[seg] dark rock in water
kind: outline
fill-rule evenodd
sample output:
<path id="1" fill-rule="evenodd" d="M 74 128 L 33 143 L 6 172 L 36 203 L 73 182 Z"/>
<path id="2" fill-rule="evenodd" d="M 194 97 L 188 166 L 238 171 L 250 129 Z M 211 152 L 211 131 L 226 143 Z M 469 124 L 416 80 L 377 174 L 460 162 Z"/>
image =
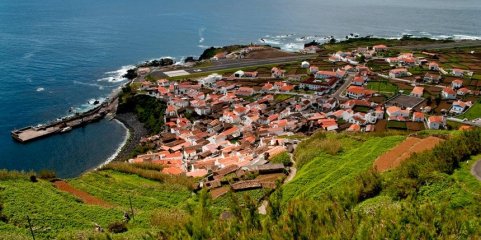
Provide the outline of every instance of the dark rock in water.
<path id="1" fill-rule="evenodd" d="M 174 64 L 174 60 L 170 58 L 164 58 L 157 60 L 147 61 L 144 63 L 139 65 L 139 67 L 154 67 L 167 66 L 172 65 Z"/>
<path id="2" fill-rule="evenodd" d="M 308 43 L 306 43 L 304 44 L 304 48 L 314 46 L 320 46 L 320 43 L 314 40 Z"/>
<path id="3" fill-rule="evenodd" d="M 195 62 L 198 60 L 194 59 L 195 58 L 190 56 L 188 57 L 183 61 L 186 63 L 191 62 Z"/>
<path id="4" fill-rule="evenodd" d="M 100 101 L 99 100 L 95 100 L 94 103 L 94 105 L 96 105 L 100 103 Z"/>
<path id="5" fill-rule="evenodd" d="M 137 68 L 133 68 L 126 71 L 128 72 L 121 77 L 126 78 L 130 80 L 131 80 L 137 77 L 138 76 L 137 72 Z"/>

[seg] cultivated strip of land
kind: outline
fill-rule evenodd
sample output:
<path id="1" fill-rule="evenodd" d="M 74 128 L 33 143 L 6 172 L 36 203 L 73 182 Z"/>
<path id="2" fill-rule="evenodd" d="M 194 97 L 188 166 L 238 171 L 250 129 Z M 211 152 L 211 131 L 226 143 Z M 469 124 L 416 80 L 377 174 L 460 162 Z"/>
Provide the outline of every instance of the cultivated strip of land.
<path id="1" fill-rule="evenodd" d="M 401 163 L 409 158 L 413 153 L 417 153 L 432 149 L 443 140 L 439 138 L 430 136 L 426 138 L 422 139 L 414 137 L 409 137 L 404 141 L 392 149 L 381 156 L 375 161 L 374 166 L 378 171 L 382 172 L 398 167 Z"/>
<path id="2" fill-rule="evenodd" d="M 93 196 L 88 193 L 75 188 L 66 182 L 59 180 L 61 181 L 56 181 L 53 183 L 59 190 L 70 193 L 84 202 L 84 203 L 92 205 L 96 205 L 104 207 L 110 207 L 112 206 L 108 203 L 98 198 Z"/>

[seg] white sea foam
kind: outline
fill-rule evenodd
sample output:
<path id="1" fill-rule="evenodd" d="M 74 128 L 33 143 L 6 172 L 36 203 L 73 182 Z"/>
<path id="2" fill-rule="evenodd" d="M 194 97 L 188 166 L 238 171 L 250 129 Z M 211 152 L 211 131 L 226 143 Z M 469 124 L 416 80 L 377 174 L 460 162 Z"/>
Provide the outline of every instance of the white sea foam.
<path id="1" fill-rule="evenodd" d="M 174 60 L 177 58 L 170 56 L 160 56 L 162 57 L 154 58 L 146 61 L 150 61 L 164 59 L 170 59 Z M 133 67 L 135 66 L 131 66 L 129 67 Z"/>
<path id="2" fill-rule="evenodd" d="M 481 36 L 464 35 L 453 35 L 453 38 L 457 40 L 481 40 Z"/>
<path id="3" fill-rule="evenodd" d="M 264 38 L 262 39 L 258 40 L 262 43 L 274 45 L 280 45 L 281 43 L 280 41 L 271 39 Z"/>
<path id="4" fill-rule="evenodd" d="M 24 54 L 22 57 L 22 59 L 27 59 L 25 60 L 30 59 L 35 55 L 35 53 L 37 52 L 31 52 Z"/>
<path id="5" fill-rule="evenodd" d="M 210 47 L 205 45 L 200 44 L 198 45 L 197 46 L 202 49 L 206 49 Z"/>
<path id="6" fill-rule="evenodd" d="M 106 72 L 104 75 L 106 76 L 97 80 L 98 81 L 104 81 L 114 83 L 126 81 L 127 79 L 122 76 L 125 75 L 129 69 L 136 67 L 132 65 L 126 65 L 128 66 L 123 66 L 119 69 L 114 71 Z"/>
<path id="7" fill-rule="evenodd" d="M 96 168 L 95 170 L 97 170 L 102 167 L 113 161 L 118 155 L 121 151 L 124 146 L 127 142 L 131 135 L 130 130 L 121 122 L 116 119 L 112 119 L 121 125 L 126 131 L 124 138 L 117 148 L 115 152 L 103 163 Z"/>
<path id="8" fill-rule="evenodd" d="M 74 80 L 73 83 L 77 85 L 81 85 L 86 86 L 95 87 L 99 89 L 99 90 L 103 90 L 105 86 L 99 85 L 101 84 L 93 83 L 87 83 Z"/>
<path id="9" fill-rule="evenodd" d="M 205 41 L 204 34 L 204 33 L 206 29 L 207 28 L 203 27 L 198 30 L 199 39 L 199 43 L 203 43 Z"/>
<path id="10" fill-rule="evenodd" d="M 35 90 L 38 92 L 46 91 L 45 90 L 45 88 L 41 87 L 40 87 Z"/>
<path id="11" fill-rule="evenodd" d="M 287 43 L 285 44 L 281 46 L 280 46 L 282 50 L 289 51 L 299 51 L 303 49 L 304 47 L 304 43 Z"/>

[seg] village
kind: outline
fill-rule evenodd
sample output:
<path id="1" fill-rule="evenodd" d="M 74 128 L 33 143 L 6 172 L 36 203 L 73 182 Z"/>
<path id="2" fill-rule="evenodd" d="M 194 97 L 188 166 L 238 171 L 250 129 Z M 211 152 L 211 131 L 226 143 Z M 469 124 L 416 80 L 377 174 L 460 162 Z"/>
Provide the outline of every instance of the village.
<path id="1" fill-rule="evenodd" d="M 261 188 L 273 189 L 290 174 L 289 164 L 271 163 L 272 159 L 282 154 L 289 158 L 302 136 L 307 136 L 316 131 L 379 132 L 388 130 L 417 131 L 427 129 L 447 129 L 451 127 L 447 121 L 461 123 L 463 128 L 478 126 L 479 122 L 459 118 L 478 101 L 477 80 L 471 81 L 475 74 L 472 70 L 456 68 L 446 69 L 442 67 L 442 58 L 438 54 L 425 51 L 419 52 L 410 51 L 402 52 L 393 51 L 389 46 L 379 44 L 349 50 L 324 53 L 319 46 L 307 46 L 300 54 L 319 54 L 318 58 L 290 63 L 272 64 L 251 69 L 241 69 L 208 75 L 193 79 L 187 76 L 183 82 L 166 78 L 151 81 L 143 80 L 138 87 L 139 92 L 159 99 L 167 105 L 164 116 L 165 129 L 161 133 L 142 139 L 142 143 L 154 146 L 153 150 L 129 160 L 130 164 L 148 162 L 164 166 L 162 173 L 177 175 L 182 174 L 200 179 L 200 187 L 209 188 L 215 198 L 230 191 Z M 215 62 L 231 57 L 238 58 L 269 47 L 251 46 L 235 52 L 220 52 L 209 60 Z M 152 69 L 139 67 L 138 71 L 141 76 L 147 76 Z"/>

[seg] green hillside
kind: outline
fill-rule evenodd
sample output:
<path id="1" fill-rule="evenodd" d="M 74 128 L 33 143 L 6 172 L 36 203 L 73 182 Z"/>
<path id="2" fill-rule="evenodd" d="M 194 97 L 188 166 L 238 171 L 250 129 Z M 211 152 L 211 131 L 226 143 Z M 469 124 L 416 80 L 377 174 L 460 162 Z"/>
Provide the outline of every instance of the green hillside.
<path id="1" fill-rule="evenodd" d="M 296 152 L 296 158 L 299 159 L 304 156 L 304 151 L 311 152 L 310 148 L 316 148 L 323 141 L 327 141 L 327 144 L 336 144 L 338 141 L 343 148 L 337 153 L 331 154 L 321 150 L 313 159 L 308 160 L 302 159 L 304 163 L 298 171 L 295 179 L 283 187 L 284 197 L 284 201 L 297 197 L 301 197 L 317 198 L 323 193 L 327 192 L 342 185 L 348 184 L 356 178 L 361 173 L 371 168 L 375 159 L 383 153 L 390 149 L 406 138 L 403 136 L 388 136 L 384 137 L 338 134 L 320 135 L 318 134 L 309 140 L 309 144 L 300 147 Z"/>
<path id="2" fill-rule="evenodd" d="M 151 225 L 151 221 L 156 212 L 165 209 L 180 208 L 190 196 L 190 191 L 184 186 L 161 183 L 143 178 L 134 175 L 121 173 L 109 170 L 89 173 L 76 179 L 70 180 L 71 185 L 87 192 L 111 204 L 110 208 L 84 204 L 72 195 L 58 190 L 49 181 L 43 180 L 36 182 L 31 182 L 26 175 L 20 178 L 0 181 L 0 198 L 3 205 L 2 213 L 8 219 L 7 223 L 0 224 L 0 238 L 11 239 L 26 237 L 31 238 L 27 229 L 27 215 L 31 217 L 37 239 L 46 239 L 63 236 L 67 239 L 80 233 L 93 234 L 94 224 L 98 224 L 106 229 L 109 224 L 123 219 L 123 213 L 130 210 L 129 196 L 131 198 L 135 215 L 133 220 L 128 224 L 129 232 L 120 235 L 130 236 L 134 239 L 143 235 L 157 227 Z"/>

